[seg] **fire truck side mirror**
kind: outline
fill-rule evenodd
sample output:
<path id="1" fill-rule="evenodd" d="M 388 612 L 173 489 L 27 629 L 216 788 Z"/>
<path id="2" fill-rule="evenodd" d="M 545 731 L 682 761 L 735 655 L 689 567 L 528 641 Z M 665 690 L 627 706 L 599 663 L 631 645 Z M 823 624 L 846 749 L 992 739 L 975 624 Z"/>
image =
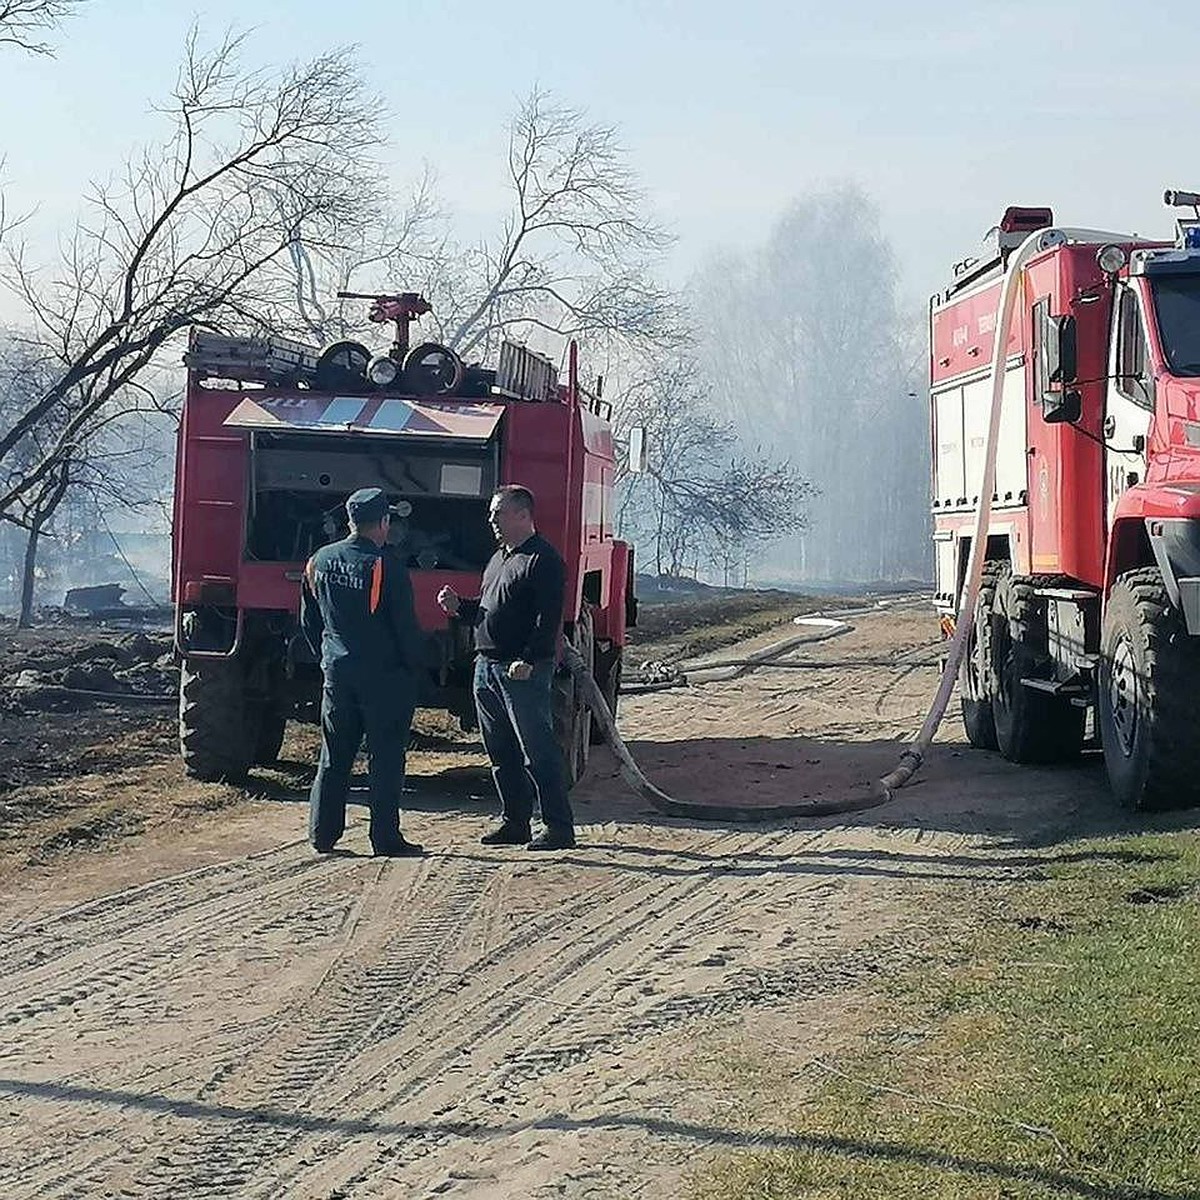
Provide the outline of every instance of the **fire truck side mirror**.
<path id="1" fill-rule="evenodd" d="M 1053 317 L 1049 310 L 1049 298 L 1038 302 L 1034 310 L 1035 351 L 1037 358 L 1037 378 L 1043 418 L 1048 423 L 1074 423 L 1082 416 L 1080 392 L 1069 387 L 1077 380 L 1077 346 L 1075 317 L 1068 315 Z"/>
<path id="2" fill-rule="evenodd" d="M 646 429 L 640 426 L 631 428 L 629 433 L 628 448 L 628 470 L 632 473 L 639 474 L 645 472 L 647 464 Z"/>
<path id="3" fill-rule="evenodd" d="M 1082 417 L 1082 403 L 1080 391 L 1074 390 L 1065 390 L 1063 391 L 1047 393 L 1043 399 L 1043 420 L 1048 423 L 1063 423 L 1074 424 Z"/>

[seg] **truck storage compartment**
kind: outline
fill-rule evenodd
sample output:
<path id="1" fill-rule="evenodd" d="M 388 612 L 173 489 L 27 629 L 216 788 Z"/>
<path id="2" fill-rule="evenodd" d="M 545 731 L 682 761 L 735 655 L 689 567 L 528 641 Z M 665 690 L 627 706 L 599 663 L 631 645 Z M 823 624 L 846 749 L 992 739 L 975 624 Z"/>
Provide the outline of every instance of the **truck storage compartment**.
<path id="1" fill-rule="evenodd" d="M 495 548 L 487 523 L 487 504 L 496 484 L 496 445 L 392 437 L 320 434 L 252 433 L 250 497 L 246 546 L 247 558 L 263 561 L 301 562 L 320 546 L 347 534 L 344 502 L 350 493 L 362 487 L 381 487 L 404 514 L 393 519 L 389 542 L 404 549 L 410 568 L 480 571 Z"/>

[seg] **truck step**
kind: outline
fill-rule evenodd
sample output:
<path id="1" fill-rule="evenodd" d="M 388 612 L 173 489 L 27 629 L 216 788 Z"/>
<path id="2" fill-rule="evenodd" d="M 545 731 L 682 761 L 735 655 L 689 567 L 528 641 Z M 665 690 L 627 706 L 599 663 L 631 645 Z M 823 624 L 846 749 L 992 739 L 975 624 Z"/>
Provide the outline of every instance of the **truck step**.
<path id="1" fill-rule="evenodd" d="M 1080 682 L 1074 680 L 1068 681 L 1048 680 L 1029 678 L 1021 678 L 1022 686 L 1059 697 L 1068 698 L 1083 698 L 1090 696 L 1090 689 Z"/>
<path id="2" fill-rule="evenodd" d="M 1085 589 L 1048 587 L 1034 589 L 1037 597 L 1056 600 L 1069 601 L 1081 604 L 1098 600 L 1099 596 L 1097 592 Z"/>

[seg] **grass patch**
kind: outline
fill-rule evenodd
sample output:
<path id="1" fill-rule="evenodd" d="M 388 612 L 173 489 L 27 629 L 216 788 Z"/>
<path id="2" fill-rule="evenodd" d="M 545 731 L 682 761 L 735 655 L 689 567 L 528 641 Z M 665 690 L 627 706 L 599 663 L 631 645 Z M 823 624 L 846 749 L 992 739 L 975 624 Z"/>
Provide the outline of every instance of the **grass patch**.
<path id="1" fill-rule="evenodd" d="M 783 1080 L 768 1105 L 757 1095 L 758 1114 L 786 1132 L 761 1138 L 765 1149 L 725 1155 L 693 1180 L 692 1194 L 704 1200 L 887 1197 L 916 1199 L 1085 1197 L 1107 1200 L 1200 1198 L 1200 837 L 1176 835 L 1079 843 L 1053 858 L 1039 879 L 948 892 L 936 907 L 938 960 L 893 978 L 881 1000 L 900 1025 L 930 1031 L 915 1040 L 877 1033 L 856 1058 L 790 1074 L 786 1058 L 774 1060 Z M 760 1092 L 757 1076 L 746 1090 Z"/>

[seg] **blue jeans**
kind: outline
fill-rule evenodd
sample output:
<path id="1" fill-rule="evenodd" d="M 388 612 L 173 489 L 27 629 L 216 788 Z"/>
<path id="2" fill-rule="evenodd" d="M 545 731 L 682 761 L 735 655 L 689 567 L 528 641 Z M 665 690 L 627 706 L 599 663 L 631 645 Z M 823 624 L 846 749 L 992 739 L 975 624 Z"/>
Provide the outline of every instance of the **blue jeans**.
<path id="1" fill-rule="evenodd" d="M 512 680 L 506 674 L 508 663 L 478 657 L 475 663 L 474 694 L 482 739 L 492 764 L 492 774 L 501 804 L 503 822 L 520 828 L 529 826 L 536 796 L 544 824 L 551 829 L 573 832 L 574 820 L 567 794 L 565 766 L 554 732 L 552 706 L 553 662 L 537 663 L 528 680 Z"/>

